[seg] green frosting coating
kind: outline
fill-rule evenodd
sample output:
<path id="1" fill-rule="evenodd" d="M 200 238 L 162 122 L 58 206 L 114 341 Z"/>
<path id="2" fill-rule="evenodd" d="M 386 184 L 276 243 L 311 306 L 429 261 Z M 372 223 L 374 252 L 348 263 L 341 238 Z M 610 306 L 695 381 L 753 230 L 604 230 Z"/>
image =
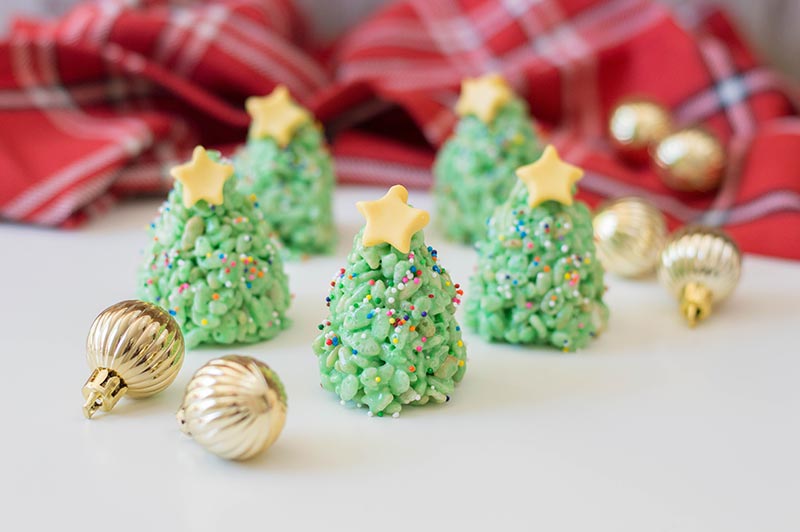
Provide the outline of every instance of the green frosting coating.
<path id="1" fill-rule="evenodd" d="M 608 310 L 602 299 L 605 290 L 602 266 L 595 256 L 591 215 L 586 205 L 576 200 L 571 207 L 555 201 L 547 201 L 533 208 L 528 206 L 528 189 L 519 181 L 507 201 L 499 206 L 488 224 L 487 238 L 477 244 L 478 264 L 470 285 L 471 294 L 466 303 L 466 323 L 486 340 L 525 344 L 551 345 L 566 351 L 572 351 L 585 346 L 589 340 L 604 329 L 608 316 Z"/>
<path id="2" fill-rule="evenodd" d="M 335 179 L 331 157 L 322 134 L 315 124 L 307 124 L 300 128 L 286 147 L 282 148 L 270 137 L 259 139 L 248 138 L 246 146 L 235 158 L 235 166 L 240 190 L 247 196 L 256 200 L 256 204 L 290 253 L 326 253 L 331 251 L 336 241 L 332 209 L 332 196 Z"/>
<path id="3" fill-rule="evenodd" d="M 362 243 L 362 231 L 355 238 L 347 266 L 335 274 L 327 301 L 330 311 L 329 317 L 319 325 L 320 333 L 311 346 L 318 359 L 322 387 L 337 394 L 343 401 L 368 406 L 370 414 L 397 416 L 404 406 L 447 402 L 466 370 L 466 349 L 461 337 L 461 330 L 454 316 L 462 292 L 439 263 L 436 250 L 425 246 L 423 232 L 419 231 L 412 237 L 410 253 L 403 253 L 388 244 L 366 247 Z"/>
<path id="4" fill-rule="evenodd" d="M 514 170 L 537 159 L 542 153 L 525 103 L 516 97 L 502 108 L 489 126 L 474 115 L 467 115 L 460 120 L 453 135 L 439 151 L 434 167 L 436 208 L 438 221 L 448 239 L 469 243 L 476 242 L 486 235 L 486 222 L 496 206 L 506 199 L 516 180 Z"/>
<path id="5" fill-rule="evenodd" d="M 185 208 L 182 199 L 183 186 L 177 180 L 150 229 L 152 239 L 144 252 L 145 260 L 138 273 L 139 298 L 166 308 L 180 325 L 188 348 L 204 343 L 215 344 L 250 343 L 270 339 L 291 324 L 285 314 L 290 302 L 288 280 L 268 223 L 250 201 L 237 191 L 235 179 L 228 179 L 223 188 L 224 204 L 214 206 L 202 199 L 190 208 Z"/>

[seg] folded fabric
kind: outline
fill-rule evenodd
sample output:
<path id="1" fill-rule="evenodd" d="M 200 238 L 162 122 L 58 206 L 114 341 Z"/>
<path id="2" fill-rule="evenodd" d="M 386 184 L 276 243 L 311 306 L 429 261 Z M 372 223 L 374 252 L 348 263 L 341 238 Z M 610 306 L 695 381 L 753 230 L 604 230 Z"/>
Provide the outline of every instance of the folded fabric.
<path id="1" fill-rule="evenodd" d="M 121 195 L 166 190 L 172 183 L 164 169 L 185 157 L 195 144 L 227 148 L 243 140 L 249 120 L 242 104 L 246 96 L 268 92 L 277 82 L 285 83 L 297 98 L 306 102 L 331 82 L 321 66 L 293 43 L 302 41 L 302 24 L 289 0 L 211 2 L 186 6 L 184 2 L 157 0 L 136 3 L 118 0 L 82 3 L 57 22 L 17 21 L 0 51 L 0 216 L 19 221 L 50 225 L 74 225 Z"/>
<path id="2" fill-rule="evenodd" d="M 297 98 L 315 111 L 331 135 L 339 182 L 430 186 L 432 156 L 456 123 L 452 110 L 462 78 L 500 71 L 529 102 L 532 111 L 566 159 L 587 169 L 580 193 L 590 204 L 611 196 L 634 194 L 649 197 L 667 214 L 672 225 L 694 222 L 725 226 L 746 251 L 800 259 L 800 119 L 779 76 L 759 64 L 720 11 L 700 9 L 677 13 L 649 0 L 407 0 L 394 3 L 350 31 L 321 61 L 305 47 L 302 21 L 288 0 L 236 0 L 187 6 L 162 0 L 151 0 L 134 7 L 123 1 L 84 3 L 56 22 L 17 22 L 0 50 L 0 217 L 47 225 L 74 225 L 124 195 L 162 191 L 171 185 L 163 169 L 185 155 L 196 142 L 228 151 L 244 140 L 248 120 L 242 105 L 247 95 L 268 93 L 277 83 L 285 83 Z M 729 147 L 730 163 L 723 186 L 714 194 L 680 194 L 665 188 L 651 170 L 630 168 L 615 156 L 604 134 L 608 114 L 616 102 L 629 95 L 648 95 L 668 105 L 679 125 L 703 124 Z"/>

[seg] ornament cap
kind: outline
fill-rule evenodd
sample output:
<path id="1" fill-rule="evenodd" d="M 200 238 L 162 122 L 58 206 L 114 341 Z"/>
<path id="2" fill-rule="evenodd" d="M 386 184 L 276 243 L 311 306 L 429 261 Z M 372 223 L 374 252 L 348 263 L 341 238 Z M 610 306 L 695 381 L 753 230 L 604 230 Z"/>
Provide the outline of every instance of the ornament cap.
<path id="1" fill-rule="evenodd" d="M 122 378 L 113 370 L 105 368 L 95 368 L 82 390 L 83 395 L 86 400 L 83 406 L 83 411 L 86 418 L 91 419 L 94 414 L 98 409 L 105 412 L 110 411 L 127 391 L 127 386 Z"/>
<path id="2" fill-rule="evenodd" d="M 710 289 L 701 283 L 689 282 L 684 288 L 682 292 L 680 305 L 682 313 L 686 319 L 689 326 L 693 328 L 701 321 L 711 314 L 713 295 Z"/>

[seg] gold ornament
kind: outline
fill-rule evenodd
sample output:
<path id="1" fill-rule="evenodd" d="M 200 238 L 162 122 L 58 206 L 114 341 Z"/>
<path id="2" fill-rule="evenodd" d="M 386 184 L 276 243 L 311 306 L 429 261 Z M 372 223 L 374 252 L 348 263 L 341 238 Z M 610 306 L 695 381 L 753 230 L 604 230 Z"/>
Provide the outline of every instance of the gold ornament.
<path id="1" fill-rule="evenodd" d="M 264 451 L 279 437 L 285 422 L 287 405 L 285 392 L 281 379 L 264 363 L 249 356 L 230 355 L 209 361 L 197 371 L 188 383 L 182 403 L 177 415 L 181 430 L 211 452 L 226 459 L 243 460 L 250 458 Z"/>
<path id="2" fill-rule="evenodd" d="M 518 168 L 515 173 L 528 189 L 528 202 L 530 207 L 534 207 L 546 201 L 551 200 L 557 201 L 565 205 L 573 205 L 573 187 L 583 176 L 582 170 L 561 160 L 556 150 L 552 145 L 548 145 L 539 159 L 533 163 Z"/>
<path id="3" fill-rule="evenodd" d="M 358 210 L 366 218 L 366 226 L 363 233 L 362 240 L 364 246 L 374 246 L 385 242 L 390 244 L 403 253 L 409 253 L 412 236 L 428 224 L 430 217 L 427 211 L 411 207 L 407 204 L 408 192 L 406 188 L 401 185 L 394 185 L 382 198 L 372 201 L 361 201 L 356 204 Z"/>
<path id="4" fill-rule="evenodd" d="M 667 231 L 664 217 L 657 207 L 645 199 L 636 197 L 623 197 L 602 205 L 593 218 L 594 235 L 597 253 L 602 264 L 607 271 L 626 277 L 637 277 L 651 272 L 658 262 L 660 253 L 666 240 Z"/>
<path id="5" fill-rule="evenodd" d="M 701 226 L 694 226 L 678 231 L 671 237 L 661 253 L 658 275 L 661 282 L 679 299 L 681 311 L 691 328 L 711 313 L 712 305 L 726 298 L 738 283 L 741 269 L 741 254 L 737 245 L 727 234 L 720 230 Z"/>
<path id="6" fill-rule="evenodd" d="M 721 182 L 726 164 L 726 154 L 724 148 L 717 138 L 708 131 L 698 128 L 689 128 L 673 133 L 665 138 L 653 148 L 652 157 L 657 170 L 664 184 L 674 190 L 689 192 L 705 192 L 717 188 Z"/>
<path id="7" fill-rule="evenodd" d="M 504 78 L 500 74 L 493 73 L 477 78 L 468 78 L 462 81 L 461 93 L 455 109 L 457 114 L 462 117 L 467 115 L 473 114 L 486 124 L 491 124 L 500 109 L 513 99 L 514 95 Z"/>
<path id="8" fill-rule="evenodd" d="M 161 308 L 146 302 L 131 300 L 118 303 L 102 311 L 93 322 L 87 338 L 87 361 L 93 372 L 82 389 L 86 400 L 83 409 L 85 416 L 90 419 L 98 409 L 106 412 L 111 410 L 123 395 L 135 398 L 144 398 L 162 391 L 172 383 L 178 374 L 184 358 L 184 340 L 177 322 Z"/>
<path id="9" fill-rule="evenodd" d="M 219 205 L 224 201 L 223 193 L 224 183 L 235 173 L 232 165 L 216 162 L 209 156 L 207 151 L 201 145 L 194 148 L 191 161 L 175 167 L 171 171 L 171 175 L 183 184 L 183 203 L 186 208 L 190 208 L 200 200 L 205 200 L 208 204 Z"/>
<path id="10" fill-rule="evenodd" d="M 293 100 L 287 88 L 279 84 L 270 95 L 262 97 L 250 97 L 245 101 L 246 109 L 252 120 L 249 132 L 250 138 L 261 139 L 271 136 L 282 149 L 287 146 L 298 129 L 312 120 L 311 114 Z"/>
<path id="11" fill-rule="evenodd" d="M 633 99 L 621 102 L 613 110 L 610 116 L 608 126 L 609 136 L 616 150 L 624 157 L 634 162 L 643 163 L 649 159 L 649 150 L 669 134 L 673 127 L 669 113 L 665 107 L 655 102 L 644 99 Z"/>

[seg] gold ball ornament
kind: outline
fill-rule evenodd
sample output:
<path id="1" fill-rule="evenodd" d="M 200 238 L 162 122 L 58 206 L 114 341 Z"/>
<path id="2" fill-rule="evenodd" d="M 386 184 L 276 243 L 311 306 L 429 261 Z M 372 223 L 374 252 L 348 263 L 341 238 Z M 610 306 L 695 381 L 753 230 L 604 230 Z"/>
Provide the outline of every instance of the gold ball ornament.
<path id="1" fill-rule="evenodd" d="M 87 362 L 93 371 L 83 388 L 85 402 L 83 409 L 85 417 L 91 418 L 97 410 L 110 411 L 124 394 L 132 398 L 145 398 L 166 389 L 175 379 L 181 367 L 184 357 L 184 340 L 178 324 L 169 314 L 159 307 L 142 301 L 128 300 L 113 305 L 99 314 L 92 324 L 87 339 Z"/>
<path id="2" fill-rule="evenodd" d="M 725 299 L 737 285 L 741 270 L 741 254 L 737 245 L 727 234 L 720 230 L 702 226 L 686 227 L 672 235 L 661 253 L 658 275 L 659 279 L 680 302 L 681 311 L 691 328 L 711 314 L 712 305 Z"/>
<path id="3" fill-rule="evenodd" d="M 674 190 L 688 192 L 707 192 L 718 187 L 723 177 L 727 157 L 723 145 L 712 133 L 700 128 L 690 128 L 675 132 L 665 138 L 653 148 L 652 159 L 658 173 L 664 184 Z"/>
<path id="4" fill-rule="evenodd" d="M 608 128 L 608 133 L 612 143 L 619 154 L 632 162 L 643 163 L 649 159 L 649 150 L 669 134 L 673 127 L 672 121 L 669 113 L 665 107 L 655 102 L 645 99 L 624 100 L 613 109 L 609 119 Z"/>
<path id="5" fill-rule="evenodd" d="M 223 458 L 235 460 L 246 460 L 266 450 L 279 437 L 285 422 L 287 406 L 285 390 L 279 377 L 264 363 L 251 357 L 238 355 L 229 355 L 210 361 L 198 370 L 187 385 L 182 404 L 176 415 L 182 431 L 191 437 L 209 451 Z"/>
<path id="6" fill-rule="evenodd" d="M 654 270 L 658 262 L 660 252 L 664 245 L 667 235 L 666 221 L 661 212 L 651 203 L 643 198 L 633 197 L 623 197 L 600 206 L 593 219 L 594 236 L 597 254 L 603 266 L 608 272 L 627 277 L 636 277 L 644 275 Z"/>

